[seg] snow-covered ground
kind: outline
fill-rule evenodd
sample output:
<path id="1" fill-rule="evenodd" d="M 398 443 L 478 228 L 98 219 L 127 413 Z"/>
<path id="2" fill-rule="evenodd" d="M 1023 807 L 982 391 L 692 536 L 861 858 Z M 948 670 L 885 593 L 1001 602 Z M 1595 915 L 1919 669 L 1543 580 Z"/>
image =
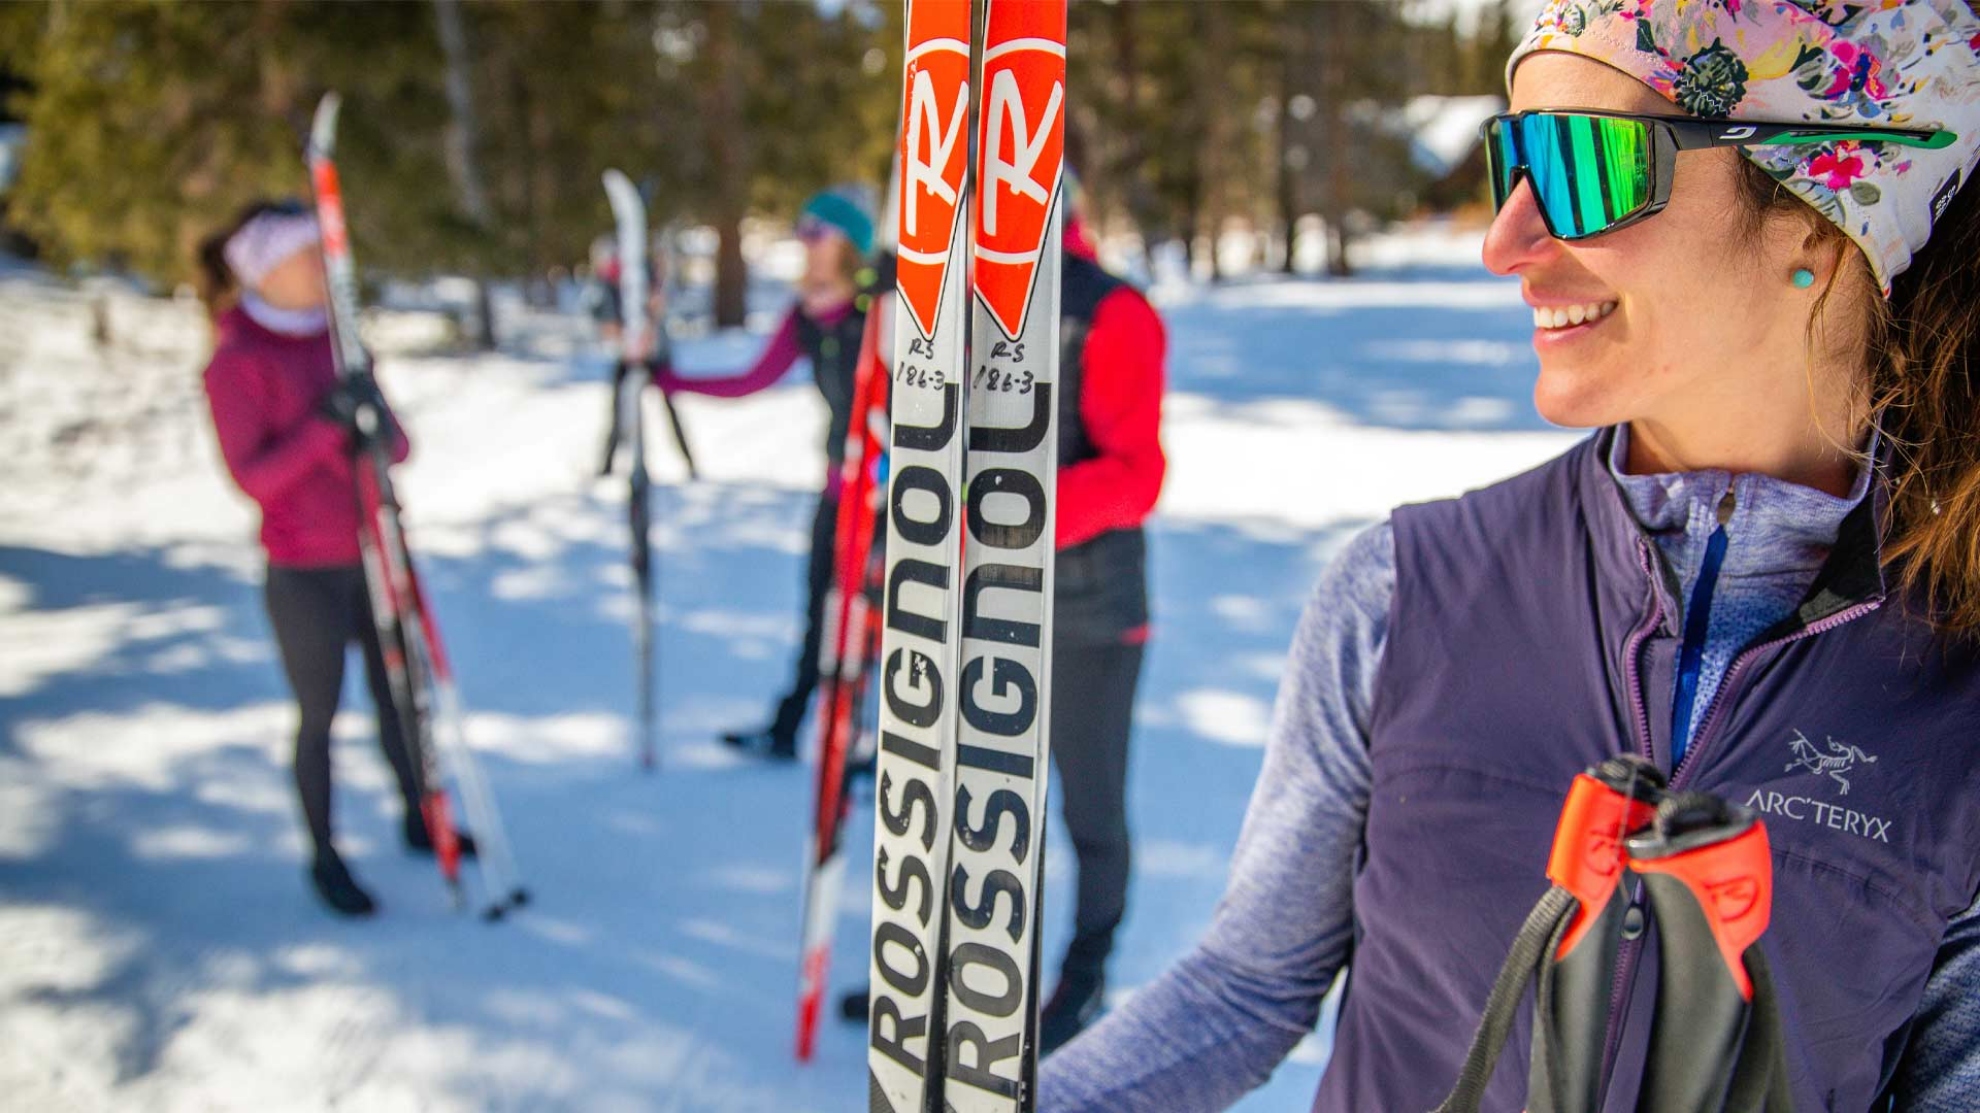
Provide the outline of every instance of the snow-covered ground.
<path id="1" fill-rule="evenodd" d="M 399 851 L 394 802 L 354 677 L 338 729 L 339 822 L 348 857 L 385 906 L 373 922 L 333 921 L 307 891 L 287 754 L 292 715 L 260 608 L 253 511 L 221 471 L 199 385 L 206 331 L 195 306 L 120 294 L 110 301 L 111 342 L 93 342 L 84 298 L 19 267 L 0 272 L 0 1109 L 846 1110 L 863 1103 L 863 1028 L 832 1024 L 811 1067 L 791 1059 L 800 869 L 810 772 L 738 762 L 711 740 L 716 730 L 756 723 L 784 682 L 796 639 L 800 563 L 823 414 L 803 376 L 746 402 L 681 402 L 704 478 L 687 485 L 666 442 L 655 442 L 665 769 L 650 777 L 634 769 L 622 483 L 592 480 L 606 406 L 603 368 L 576 322 L 511 313 L 505 355 L 467 359 L 443 350 L 436 318 L 403 312 L 370 321 L 382 374 L 418 444 L 401 487 L 468 706 L 472 738 L 538 902 L 498 927 L 451 911 L 431 866 Z M 1434 239 L 1377 253 L 1386 268 L 1354 282 L 1259 282 L 1157 291 L 1170 328 L 1169 480 L 1152 540 L 1157 628 L 1141 693 L 1131 788 L 1138 874 L 1113 973 L 1129 993 L 1191 945 L 1212 912 L 1252 782 L 1291 628 L 1317 572 L 1346 538 L 1397 502 L 1454 493 L 1532 465 L 1572 442 L 1532 413 L 1528 316 L 1515 291 Z M 1316 1036 L 1242 1109 L 1304 1109 L 1327 1051 Z M 842 989 L 863 980 L 867 893 L 856 881 L 844 895 L 833 979 Z M 1062 948 L 1071 894 L 1069 848 L 1055 829 L 1046 898 L 1048 956 Z M 762 338 L 727 334 L 683 345 L 688 369 L 736 366 Z M 850 837 L 864 856 L 871 825 L 863 816 Z"/>

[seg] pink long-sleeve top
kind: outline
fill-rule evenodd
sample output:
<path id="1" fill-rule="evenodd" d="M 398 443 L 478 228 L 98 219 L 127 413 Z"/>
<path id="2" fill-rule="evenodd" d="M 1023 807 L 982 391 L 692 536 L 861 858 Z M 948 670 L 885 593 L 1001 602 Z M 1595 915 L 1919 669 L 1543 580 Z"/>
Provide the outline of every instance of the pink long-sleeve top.
<path id="1" fill-rule="evenodd" d="M 324 397 L 336 384 L 336 372 L 328 333 L 291 337 L 272 332 L 235 307 L 216 321 L 216 350 L 204 374 L 204 383 L 222 455 L 233 479 L 261 508 L 260 540 L 272 564 L 288 567 L 321 567 L 356 564 L 360 561 L 355 460 L 345 429 L 318 411 Z M 410 445 L 401 433 L 392 444 L 394 463 L 406 459 Z"/>

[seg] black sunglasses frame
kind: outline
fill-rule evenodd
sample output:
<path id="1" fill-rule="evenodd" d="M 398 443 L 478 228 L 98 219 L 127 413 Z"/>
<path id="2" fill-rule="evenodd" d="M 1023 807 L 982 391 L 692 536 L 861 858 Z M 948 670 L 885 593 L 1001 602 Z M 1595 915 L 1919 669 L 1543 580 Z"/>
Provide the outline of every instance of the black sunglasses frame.
<path id="1" fill-rule="evenodd" d="M 1820 143 L 1852 139 L 1931 149 L 1943 149 L 1958 138 L 1952 131 L 1923 129 L 1871 129 L 1851 124 L 1711 120 L 1688 116 L 1564 110 L 1539 110 L 1493 115 L 1480 125 L 1496 212 L 1502 208 L 1522 179 L 1530 181 L 1526 152 L 1522 149 L 1518 121 L 1535 117 L 1587 118 L 1625 120 L 1647 124 L 1651 140 L 1647 156 L 1651 190 L 1644 205 L 1592 233 L 1558 229 L 1546 205 L 1534 197 L 1543 222 L 1552 237 L 1569 241 L 1590 239 L 1642 222 L 1662 211 L 1669 204 L 1677 152 L 1727 147 Z M 1499 146 L 1495 132 L 1505 127 L 1516 161 L 1502 176 L 1499 170 Z M 1508 183 L 1501 191 L 1501 178 Z"/>

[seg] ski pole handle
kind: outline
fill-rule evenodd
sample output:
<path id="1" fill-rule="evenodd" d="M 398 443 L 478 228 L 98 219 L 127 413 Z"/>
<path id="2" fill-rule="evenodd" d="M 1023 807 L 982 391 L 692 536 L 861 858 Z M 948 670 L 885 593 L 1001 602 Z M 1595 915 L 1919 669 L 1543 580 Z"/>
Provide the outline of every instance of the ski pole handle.
<path id="1" fill-rule="evenodd" d="M 1540 964 L 1530 1062 L 1528 1113 L 1593 1113 L 1598 1105 L 1616 959 L 1630 902 L 1621 884 L 1625 872 L 1623 839 L 1651 824 L 1666 781 L 1659 770 L 1642 759 L 1627 755 L 1613 758 L 1574 779 L 1559 821 L 1546 873 L 1551 881 L 1574 897 L 1577 906 L 1557 932 L 1558 944 Z"/>
<path id="2" fill-rule="evenodd" d="M 1552 884 L 1519 929 L 1485 1002 L 1478 1025 L 1453 1088 L 1433 1113 L 1479 1113 L 1529 983 L 1538 980 L 1528 1091 L 1529 1113 L 1592 1113 L 1598 1091 L 1611 976 L 1627 903 L 1619 890 L 1624 871 L 1623 838 L 1648 824 L 1666 783 L 1660 771 L 1637 757 L 1615 756 L 1574 779 L 1558 822 L 1547 871 Z"/>
<path id="3" fill-rule="evenodd" d="M 1652 828 L 1626 841 L 1630 869 L 1644 878 L 1662 949 L 1658 1001 L 1638 1108 L 1642 1113 L 1717 1113 L 1723 1108 L 1756 1002 L 1749 963 L 1758 958 L 1757 945 L 1770 920 L 1772 888 L 1771 854 L 1765 829 L 1754 812 L 1705 793 L 1682 793 L 1662 802 Z"/>

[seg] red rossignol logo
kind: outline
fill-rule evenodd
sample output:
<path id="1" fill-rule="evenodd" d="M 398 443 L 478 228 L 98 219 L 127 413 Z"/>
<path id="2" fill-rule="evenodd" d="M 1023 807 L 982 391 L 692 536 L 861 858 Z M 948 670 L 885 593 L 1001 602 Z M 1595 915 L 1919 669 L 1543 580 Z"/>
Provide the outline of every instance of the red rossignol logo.
<path id="1" fill-rule="evenodd" d="M 907 14 L 907 49 L 899 163 L 901 170 L 897 263 L 897 285 L 921 336 L 933 336 L 967 168 L 967 125 L 970 18 L 970 0 L 911 0 Z"/>
<path id="2" fill-rule="evenodd" d="M 319 159 L 312 167 L 314 187 L 318 200 L 317 209 L 322 248 L 326 255 L 334 258 L 347 252 L 346 228 L 343 219 L 339 183 L 334 163 Z"/>
<path id="3" fill-rule="evenodd" d="M 1024 327 L 1034 278 L 1062 172 L 1065 69 L 1066 0 L 992 0 L 988 13 L 984 52 L 977 240 L 974 275 L 976 293 L 1007 337 L 1016 338 Z"/>

